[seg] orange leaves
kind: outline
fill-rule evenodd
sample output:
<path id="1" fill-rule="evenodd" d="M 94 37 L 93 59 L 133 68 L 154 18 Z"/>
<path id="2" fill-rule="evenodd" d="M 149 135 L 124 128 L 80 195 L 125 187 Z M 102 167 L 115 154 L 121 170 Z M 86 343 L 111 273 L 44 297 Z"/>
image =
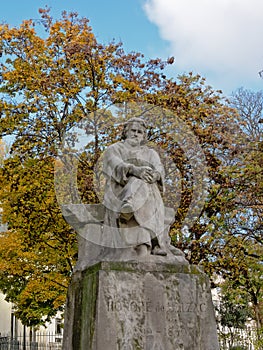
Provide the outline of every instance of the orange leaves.
<path id="1" fill-rule="evenodd" d="M 61 305 L 65 304 L 65 300 L 67 285 L 68 282 L 64 279 L 63 281 L 60 280 L 60 276 L 58 274 L 54 274 L 52 279 L 40 275 L 30 279 L 23 290 L 20 293 L 16 303 L 16 316 L 25 324 L 29 326 L 36 326 L 40 324 L 45 324 L 45 322 L 50 320 L 50 318 L 55 316 L 58 310 L 61 310 Z"/>
<path id="2" fill-rule="evenodd" d="M 65 294 L 76 251 L 75 235 L 65 222 L 56 203 L 53 179 L 53 159 L 28 159 L 22 163 L 14 157 L 6 159 L 5 166 L 1 171 L 1 183 L 0 200 L 2 205 L 4 218 L 9 224 L 10 229 L 0 234 L 0 288 L 5 291 L 8 297 L 17 307 L 17 315 L 26 325 L 35 325 L 42 322 L 44 316 L 49 317 L 55 314 L 57 310 L 61 308 L 65 300 Z"/>
<path id="3" fill-rule="evenodd" d="M 81 117 L 89 118 L 92 111 L 109 106 L 113 103 L 138 99 L 144 99 L 146 94 L 161 89 L 161 79 L 158 73 L 166 65 L 172 62 L 171 57 L 167 62 L 163 62 L 159 59 L 142 62 L 143 55 L 139 53 L 125 53 L 121 44 L 112 42 L 107 45 L 99 44 L 94 35 L 87 19 L 78 17 L 76 13 L 63 13 L 61 20 L 54 20 L 50 15 L 50 9 L 39 9 L 46 32 L 44 39 L 36 33 L 35 23 L 31 21 L 25 21 L 18 29 L 6 27 L 2 28 L 0 41 L 4 56 L 2 68 L 2 82 L 3 100 L 8 100 L 10 95 L 15 99 L 12 106 L 5 110 L 3 116 L 10 120 L 15 113 L 21 116 L 21 124 L 15 124 L 13 129 L 25 129 L 27 125 L 31 133 L 44 135 L 33 120 L 40 119 L 46 120 L 38 125 L 48 125 L 48 132 L 50 136 L 41 144 L 49 145 L 50 139 L 57 140 L 57 135 L 62 135 L 68 122 L 73 123 Z M 23 110 L 17 107 L 17 102 L 22 100 Z M 28 143 L 26 136 L 24 140 L 24 148 Z M 20 118 L 14 117 L 17 122 Z M 39 151 L 43 147 L 37 147 Z"/>
<path id="4" fill-rule="evenodd" d="M 56 202 L 52 169 L 53 161 L 69 130 L 78 124 L 81 119 L 85 119 L 90 140 L 78 169 L 79 189 L 83 191 L 83 201 L 95 203 L 98 199 L 93 188 L 94 166 L 103 148 L 117 137 L 116 118 L 112 115 L 115 111 L 119 121 L 130 115 L 143 113 L 151 128 L 151 138 L 173 160 L 167 167 L 171 174 L 167 182 L 179 191 L 168 198 L 169 204 L 178 208 L 175 226 L 182 247 L 192 251 L 192 261 L 199 263 L 217 258 L 221 241 L 218 237 L 225 226 L 224 220 L 234 205 L 235 190 L 233 186 L 237 176 L 232 164 L 237 158 L 235 132 L 236 126 L 233 122 L 233 110 L 227 107 L 221 95 L 213 91 L 200 76 L 184 75 L 175 80 L 166 78 L 164 68 L 174 63 L 174 58 L 145 60 L 142 53 L 125 53 L 121 43 L 100 44 L 96 39 L 87 19 L 78 17 L 75 13 L 68 14 L 64 12 L 59 20 L 53 20 L 47 7 L 39 10 L 45 31 L 44 35 L 38 33 L 34 21 L 24 21 L 19 29 L 0 25 L 0 45 L 3 55 L 1 68 L 2 78 L 0 89 L 2 94 L 0 105 L 1 118 L 0 123 L 2 134 L 13 134 L 12 156 L 5 162 L 0 174 L 1 180 L 0 198 L 4 211 L 4 217 L 12 229 L 3 240 L 5 248 L 10 244 L 9 258 L 0 260 L 10 275 L 15 266 L 15 257 L 20 257 L 17 275 L 10 279 L 6 276 L 4 282 L 6 290 L 14 282 L 18 289 L 12 293 L 12 299 L 19 307 L 19 314 L 26 321 L 32 316 L 36 323 L 45 313 L 49 315 L 65 301 L 62 286 L 66 285 L 76 254 L 75 235 L 65 223 Z M 181 231 L 183 223 L 194 196 L 193 170 L 200 160 L 200 152 L 193 146 L 192 154 L 188 153 L 185 141 L 192 147 L 189 134 L 194 136 L 203 152 L 208 170 L 208 195 L 195 225 L 191 228 L 190 237 L 186 239 Z M 160 106 L 160 110 L 169 109 L 169 113 L 157 115 L 145 102 Z M 180 123 L 187 126 L 187 131 L 183 132 Z M 1 257 L 8 257 L 0 247 Z M 135 101 L 133 109 L 127 104 Z M 124 102 L 118 110 L 117 102 Z M 199 172 L 196 176 L 196 183 L 200 178 Z M 39 305 L 41 312 L 36 312 Z M 48 288 L 51 292 L 48 298 Z"/>

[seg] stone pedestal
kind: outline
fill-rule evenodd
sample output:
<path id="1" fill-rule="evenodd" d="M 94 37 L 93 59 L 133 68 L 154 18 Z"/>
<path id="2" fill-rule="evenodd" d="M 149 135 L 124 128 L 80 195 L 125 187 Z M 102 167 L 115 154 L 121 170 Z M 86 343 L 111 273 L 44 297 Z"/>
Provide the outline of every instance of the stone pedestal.
<path id="1" fill-rule="evenodd" d="M 63 350 L 181 350 L 219 350 L 215 319 L 208 277 L 195 266 L 159 263 L 125 262 L 101 262 L 82 271 L 75 271 L 69 290 L 66 308 Z"/>

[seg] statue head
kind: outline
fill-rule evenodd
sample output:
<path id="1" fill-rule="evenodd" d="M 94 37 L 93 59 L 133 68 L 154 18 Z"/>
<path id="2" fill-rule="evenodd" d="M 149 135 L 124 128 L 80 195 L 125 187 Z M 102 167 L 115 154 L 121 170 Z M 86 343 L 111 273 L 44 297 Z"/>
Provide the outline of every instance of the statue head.
<path id="1" fill-rule="evenodd" d="M 141 144 L 146 142 L 147 140 L 146 125 L 143 119 L 137 117 L 133 117 L 126 122 L 125 121 L 124 126 L 122 134 L 122 139 L 124 139 L 124 140 L 130 137 L 132 132 L 136 132 L 136 131 L 142 135 L 139 135 Z"/>

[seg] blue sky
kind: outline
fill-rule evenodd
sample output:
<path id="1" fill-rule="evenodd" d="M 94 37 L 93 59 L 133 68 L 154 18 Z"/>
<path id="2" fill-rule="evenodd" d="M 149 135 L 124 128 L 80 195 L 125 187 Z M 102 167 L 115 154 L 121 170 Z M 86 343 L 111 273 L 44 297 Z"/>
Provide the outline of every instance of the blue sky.
<path id="1" fill-rule="evenodd" d="M 143 9 L 144 0 L 74 0 L 36 0 L 12 0 L 10 1 L 5 1 L 1 6 L 0 20 L 16 26 L 20 24 L 23 19 L 34 18 L 39 18 L 38 9 L 42 8 L 46 5 L 52 7 L 52 14 L 54 18 L 58 18 L 63 10 L 76 12 L 81 16 L 88 18 L 95 34 L 98 40 L 106 43 L 110 41 L 114 38 L 118 41 L 122 41 L 126 50 L 131 51 L 133 50 L 142 52 L 148 57 L 155 57 L 167 49 L 167 42 L 159 37 L 158 28 L 149 21 Z"/>
<path id="2" fill-rule="evenodd" d="M 47 5 L 51 7 L 53 17 L 58 18 L 63 10 L 78 12 L 80 16 L 87 17 L 98 40 L 105 43 L 115 39 L 123 42 L 125 50 L 143 52 L 147 58 L 160 57 L 164 59 L 170 56 L 175 56 L 175 65 L 168 73 L 175 77 L 179 74 L 192 71 L 206 77 L 208 83 L 216 89 L 222 89 L 226 95 L 242 86 L 248 89 L 258 90 L 263 88 L 263 81 L 257 73 L 263 68 L 263 47 L 260 40 L 263 36 L 263 24 L 262 20 L 263 6 L 263 0 L 131 0 L 12 0 L 1 2 L 1 8 L 0 21 L 8 23 L 12 26 L 18 26 L 23 19 L 34 18 L 39 18 L 38 9 Z"/>

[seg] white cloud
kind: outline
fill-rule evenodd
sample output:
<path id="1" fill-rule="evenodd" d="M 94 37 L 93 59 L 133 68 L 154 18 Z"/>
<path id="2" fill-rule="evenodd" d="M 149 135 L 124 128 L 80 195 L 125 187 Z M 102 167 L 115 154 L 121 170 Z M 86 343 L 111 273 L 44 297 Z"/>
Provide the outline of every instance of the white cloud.
<path id="1" fill-rule="evenodd" d="M 170 42 L 170 50 L 176 59 L 176 67 L 178 72 L 193 71 L 207 77 L 208 82 L 217 88 L 221 88 L 229 92 L 240 86 L 263 88 L 263 81 L 259 78 L 258 73 L 263 67 L 263 0 L 146 0 L 144 8 L 149 19 L 158 26 L 161 37 Z"/>

